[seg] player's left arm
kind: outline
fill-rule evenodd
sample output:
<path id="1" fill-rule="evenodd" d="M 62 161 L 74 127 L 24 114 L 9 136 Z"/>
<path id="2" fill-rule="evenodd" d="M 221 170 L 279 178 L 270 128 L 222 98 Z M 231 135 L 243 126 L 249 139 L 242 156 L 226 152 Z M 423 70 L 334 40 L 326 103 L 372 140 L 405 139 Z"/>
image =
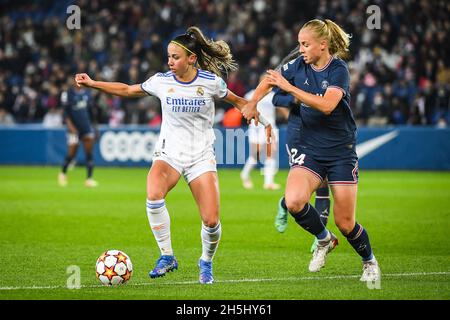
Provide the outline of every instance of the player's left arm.
<path id="1" fill-rule="evenodd" d="M 228 90 L 227 93 L 227 95 L 222 99 L 226 102 L 232 105 L 236 108 L 241 111 L 244 106 L 248 101 L 245 99 L 233 93 L 232 91 Z"/>
<path id="2" fill-rule="evenodd" d="M 268 70 L 268 82 L 273 85 L 278 87 L 282 90 L 288 93 L 293 95 L 297 100 L 302 102 L 307 105 L 327 115 L 331 114 L 337 106 L 342 98 L 344 94 L 340 88 L 334 87 L 329 87 L 323 96 L 315 95 L 304 91 L 298 88 L 290 83 L 279 73 L 273 70 Z"/>
<path id="3" fill-rule="evenodd" d="M 228 90 L 228 91 L 227 95 L 223 98 L 224 101 L 229 103 L 231 104 L 241 112 L 242 108 L 249 102 L 247 100 L 233 93 L 232 91 Z M 263 117 L 259 114 L 260 121 L 265 127 L 270 126 L 270 123 Z"/>

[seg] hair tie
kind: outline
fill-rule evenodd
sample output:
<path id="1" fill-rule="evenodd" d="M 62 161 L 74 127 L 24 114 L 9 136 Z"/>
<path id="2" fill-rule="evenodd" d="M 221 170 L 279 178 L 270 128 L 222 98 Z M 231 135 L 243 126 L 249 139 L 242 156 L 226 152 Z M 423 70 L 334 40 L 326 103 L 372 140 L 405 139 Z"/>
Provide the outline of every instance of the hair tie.
<path id="1" fill-rule="evenodd" d="M 188 31 L 184 34 L 190 37 L 195 40 L 196 40 L 195 36 L 194 35 L 191 31 Z"/>

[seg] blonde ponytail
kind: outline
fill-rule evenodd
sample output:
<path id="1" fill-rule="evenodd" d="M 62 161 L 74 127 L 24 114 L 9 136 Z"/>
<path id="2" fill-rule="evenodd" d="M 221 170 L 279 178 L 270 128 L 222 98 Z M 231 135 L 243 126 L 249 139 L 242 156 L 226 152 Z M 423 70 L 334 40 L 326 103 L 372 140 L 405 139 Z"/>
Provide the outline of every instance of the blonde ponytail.
<path id="1" fill-rule="evenodd" d="M 328 45 L 329 51 L 331 55 L 336 56 L 343 59 L 347 59 L 349 56 L 349 49 L 351 35 L 347 34 L 341 27 L 334 22 L 328 19 L 322 20 L 318 19 L 314 19 L 304 24 L 303 29 L 307 28 L 313 31 L 319 39 L 325 39 L 328 41 Z"/>

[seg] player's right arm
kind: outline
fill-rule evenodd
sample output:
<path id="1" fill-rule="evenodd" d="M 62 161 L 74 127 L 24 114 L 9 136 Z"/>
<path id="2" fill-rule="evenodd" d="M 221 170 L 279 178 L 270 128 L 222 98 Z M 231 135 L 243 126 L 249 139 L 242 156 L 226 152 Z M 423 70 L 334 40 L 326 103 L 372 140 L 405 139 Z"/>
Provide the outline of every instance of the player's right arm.
<path id="1" fill-rule="evenodd" d="M 257 103 L 261 100 L 271 91 L 273 87 L 268 81 L 266 76 L 258 85 L 254 92 L 253 96 L 243 108 L 241 111 L 244 117 L 249 123 L 251 119 L 255 119 L 255 123 L 257 126 L 258 120 Z M 287 64 L 291 61 L 296 59 L 300 56 L 298 44 L 288 55 L 284 57 L 277 67 L 275 69 L 281 72 L 282 67 L 285 67 L 284 70 L 287 71 Z"/>
<path id="2" fill-rule="evenodd" d="M 130 98 L 135 97 L 135 98 L 147 96 L 146 92 L 144 92 L 139 84 L 133 85 L 128 85 L 123 83 L 117 82 L 111 82 L 97 81 L 93 80 L 85 73 L 75 74 L 75 81 L 78 87 L 84 86 L 102 91 L 106 93 L 122 97 L 126 97 Z"/>

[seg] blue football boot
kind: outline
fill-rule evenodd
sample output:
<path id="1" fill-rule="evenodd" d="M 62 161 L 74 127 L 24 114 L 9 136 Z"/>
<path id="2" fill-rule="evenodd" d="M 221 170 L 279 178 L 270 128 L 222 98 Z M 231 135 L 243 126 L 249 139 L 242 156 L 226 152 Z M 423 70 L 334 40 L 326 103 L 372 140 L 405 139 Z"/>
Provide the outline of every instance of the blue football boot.
<path id="1" fill-rule="evenodd" d="M 202 284 L 211 284 L 215 281 L 214 280 L 212 273 L 212 261 L 210 262 L 205 261 L 201 259 L 200 259 L 198 263 L 198 266 L 200 270 L 199 282 Z"/>
<path id="2" fill-rule="evenodd" d="M 159 259 L 158 259 L 155 267 L 153 270 L 148 273 L 151 278 L 155 278 L 165 276 L 166 273 L 178 269 L 178 263 L 175 257 L 171 255 L 161 255 Z"/>

